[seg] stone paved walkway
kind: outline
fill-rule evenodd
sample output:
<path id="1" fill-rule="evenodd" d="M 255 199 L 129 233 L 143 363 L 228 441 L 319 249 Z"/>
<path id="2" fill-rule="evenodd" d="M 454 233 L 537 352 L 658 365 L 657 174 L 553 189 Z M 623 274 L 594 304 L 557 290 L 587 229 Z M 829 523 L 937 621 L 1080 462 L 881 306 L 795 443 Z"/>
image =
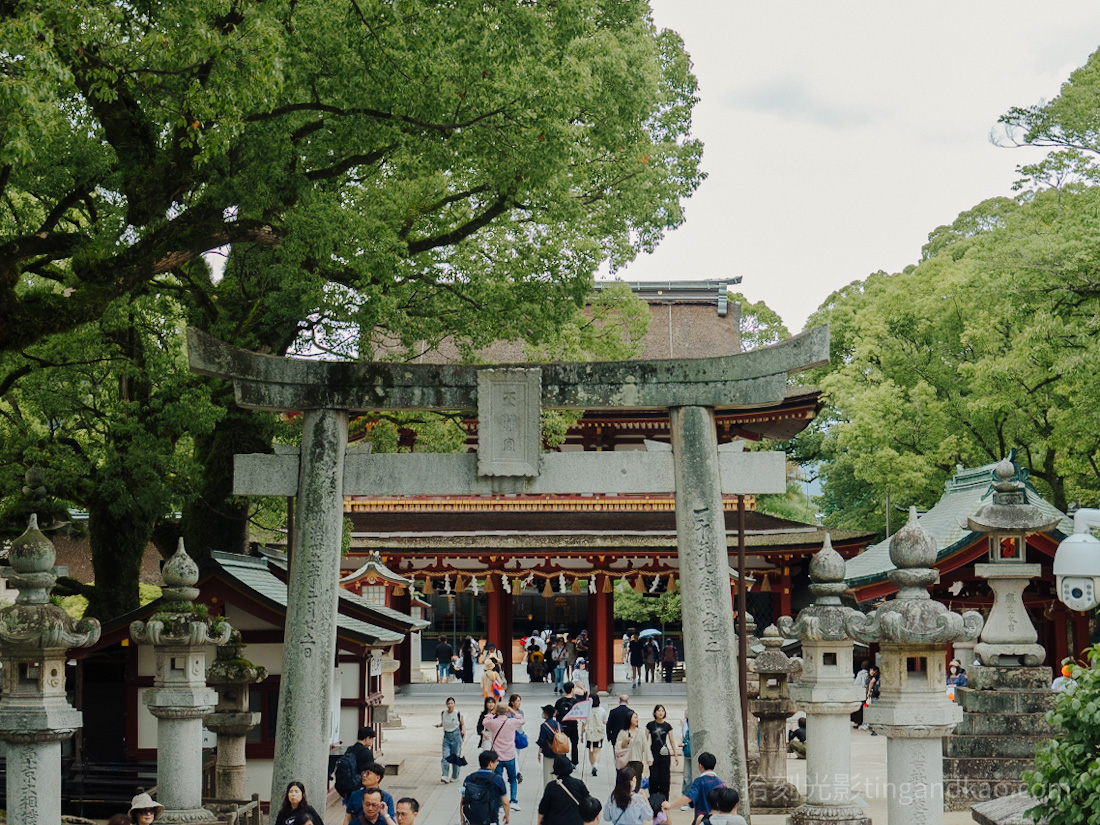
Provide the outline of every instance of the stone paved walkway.
<path id="1" fill-rule="evenodd" d="M 397 698 L 396 709 L 405 724 L 404 730 L 386 729 L 382 762 L 403 761 L 403 768 L 397 776 L 387 776 L 382 785 L 396 798 L 413 795 L 422 804 L 417 825 L 458 825 L 459 783 L 439 784 L 441 732 L 434 727 L 447 695 L 455 695 L 459 709 L 467 720 L 468 731 L 472 734 L 482 704 L 479 690 L 472 686 L 415 685 L 410 693 Z M 886 825 L 886 737 L 853 730 L 852 749 L 853 787 L 876 825 Z M 674 728 L 678 729 L 686 707 L 686 687 L 680 683 L 669 686 L 660 683 L 625 692 L 632 694 L 631 704 L 638 712 L 643 725 L 652 718 L 653 706 L 659 702 L 665 705 Z M 533 747 L 520 752 L 520 769 L 526 779 L 518 791 L 521 811 L 513 814 L 511 825 L 532 825 L 536 824 L 541 772 Z M 555 699 L 550 685 L 517 685 L 532 732 L 536 735 L 541 706 Z M 591 793 L 604 801 L 609 794 L 614 771 L 611 750 L 604 747 L 597 777 L 591 777 L 589 769 L 575 774 L 587 784 Z M 790 758 L 787 762 L 789 780 L 804 791 L 805 784 L 805 761 Z M 945 813 L 944 825 L 968 825 L 973 822 L 969 812 Z M 753 825 L 784 825 L 786 816 L 756 816 L 752 818 Z M 326 825 L 342 825 L 343 811 L 335 806 L 326 811 Z M 690 825 L 690 813 L 674 810 L 670 825 Z M 673 792 L 680 786 L 682 772 L 674 764 L 672 776 Z M 466 756 L 476 768 L 476 746 L 471 738 Z M 618 703 L 614 696 L 603 700 L 608 709 Z"/>

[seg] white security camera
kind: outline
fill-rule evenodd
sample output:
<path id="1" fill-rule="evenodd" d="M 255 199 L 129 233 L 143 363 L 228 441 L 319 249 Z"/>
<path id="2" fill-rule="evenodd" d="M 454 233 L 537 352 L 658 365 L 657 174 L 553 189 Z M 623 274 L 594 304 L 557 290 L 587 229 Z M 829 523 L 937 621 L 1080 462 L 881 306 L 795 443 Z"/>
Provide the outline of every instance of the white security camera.
<path id="1" fill-rule="evenodd" d="M 1100 605 L 1100 540 L 1091 534 L 1091 528 L 1100 526 L 1100 509 L 1082 508 L 1074 512 L 1074 532 L 1060 543 L 1055 556 L 1054 565 L 1058 599 L 1072 610 L 1085 611 L 1093 609 Z"/>

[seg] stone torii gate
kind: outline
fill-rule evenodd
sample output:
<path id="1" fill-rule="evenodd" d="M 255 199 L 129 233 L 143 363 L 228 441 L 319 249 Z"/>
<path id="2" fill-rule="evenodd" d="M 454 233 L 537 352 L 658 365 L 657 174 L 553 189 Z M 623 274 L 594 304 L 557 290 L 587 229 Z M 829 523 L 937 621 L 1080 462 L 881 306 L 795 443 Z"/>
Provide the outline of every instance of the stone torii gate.
<path id="1" fill-rule="evenodd" d="M 821 326 L 769 348 L 724 357 L 677 360 L 550 364 L 505 367 L 310 361 L 261 355 L 233 348 L 193 328 L 188 330 L 189 359 L 193 372 L 233 380 L 238 406 L 260 410 L 303 412 L 301 450 L 290 454 L 236 456 L 234 492 L 247 495 L 296 496 L 289 596 L 271 799 L 279 799 L 290 779 L 302 779 L 313 798 L 324 798 L 332 686 L 329 666 L 335 649 L 338 584 L 344 495 L 421 495 L 513 493 L 674 493 L 683 606 L 693 753 L 714 752 L 719 772 L 741 790 L 747 808 L 747 776 L 722 495 L 785 492 L 784 454 L 718 452 L 714 411 L 781 403 L 789 374 L 828 362 L 829 328 Z M 478 454 L 363 454 L 346 453 L 349 412 L 379 410 L 478 410 Z M 540 453 L 540 409 L 669 410 L 672 452 Z"/>

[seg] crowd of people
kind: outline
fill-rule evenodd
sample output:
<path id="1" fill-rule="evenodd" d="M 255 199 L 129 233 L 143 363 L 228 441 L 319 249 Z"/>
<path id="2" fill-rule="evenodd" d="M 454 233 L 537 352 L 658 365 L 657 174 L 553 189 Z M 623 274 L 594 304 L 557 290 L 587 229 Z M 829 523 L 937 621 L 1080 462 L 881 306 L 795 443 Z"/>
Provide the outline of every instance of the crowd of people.
<path id="1" fill-rule="evenodd" d="M 740 795 L 714 775 L 715 759 L 709 752 L 698 755 L 696 773 L 686 766 L 684 782 L 676 799 L 671 795 L 671 768 L 690 753 L 689 727 L 686 718 L 676 732 L 662 704 L 654 706 L 651 719 L 643 725 L 627 694 L 620 695 L 616 707 L 607 711 L 596 696 L 573 681 L 564 681 L 553 704 L 542 705 L 537 731 L 528 729 L 520 695 L 512 694 L 505 703 L 494 696 L 486 696 L 475 728 L 479 766 L 462 780 L 459 801 L 462 825 L 492 825 L 509 822 L 512 814 L 521 810 L 517 792 L 522 777 L 517 770 L 517 751 L 533 745 L 542 772 L 538 810 L 538 825 L 581 825 L 602 818 L 613 825 L 664 825 L 672 806 L 695 810 L 695 821 L 705 825 L 739 825 L 745 821 L 736 814 Z M 447 784 L 458 781 L 456 749 L 465 737 L 465 722 L 452 697 L 448 697 L 437 726 L 443 730 L 440 783 Z M 580 775 L 587 771 L 597 777 L 605 741 L 614 753 L 614 790 L 605 802 L 593 798 Z M 580 660 L 574 663 L 574 675 L 582 671 Z"/>

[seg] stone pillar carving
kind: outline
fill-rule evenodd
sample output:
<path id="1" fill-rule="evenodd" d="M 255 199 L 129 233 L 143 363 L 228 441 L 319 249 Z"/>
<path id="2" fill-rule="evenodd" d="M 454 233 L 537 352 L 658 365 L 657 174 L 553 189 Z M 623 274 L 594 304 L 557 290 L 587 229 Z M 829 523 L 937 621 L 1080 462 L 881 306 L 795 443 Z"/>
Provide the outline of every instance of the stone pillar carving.
<path id="1" fill-rule="evenodd" d="M 851 731 L 850 716 L 861 704 L 865 692 L 853 682 L 853 645 L 844 625 L 847 618 L 860 614 L 840 602 L 845 590 L 845 562 L 832 546 L 828 534 L 823 546 L 810 563 L 811 593 L 816 597 L 814 603 L 800 611 L 796 620 L 782 616 L 777 624 L 781 635 L 801 639 L 803 671 L 799 683 L 791 686 L 790 693 L 807 717 L 807 802 L 795 810 L 788 819 L 789 825 L 823 825 L 828 822 L 848 825 L 870 825 L 871 821 L 860 807 L 851 801 Z"/>
<path id="2" fill-rule="evenodd" d="M 773 624 L 764 630 L 762 641 L 766 649 L 755 658 L 755 666 L 759 679 L 759 696 L 749 702 L 750 711 L 759 722 L 760 738 L 758 767 L 749 789 L 754 809 L 760 815 L 765 809 L 786 809 L 798 804 L 799 792 L 787 779 L 787 749 L 786 722 L 796 709 L 795 703 L 789 696 L 788 677 L 798 669 L 798 665 L 782 652 L 783 639 Z"/>
<path id="3" fill-rule="evenodd" d="M 691 743 L 693 759 L 706 750 L 716 755 L 716 773 L 742 794 L 742 815 L 749 815 L 748 782 L 739 693 L 738 648 L 729 583 L 729 565 L 721 491 L 714 413 L 709 407 L 671 407 L 670 426 L 674 456 L 675 508 L 682 589 L 693 596 L 683 600 L 686 663 L 688 671 L 688 707 L 691 720 Z"/>
<path id="4" fill-rule="evenodd" d="M 887 575 L 900 588 L 896 597 L 870 614 L 849 616 L 844 625 L 853 637 L 866 643 L 879 642 L 882 659 L 882 683 L 880 699 L 865 710 L 865 722 L 887 736 L 888 790 L 887 808 L 889 825 L 942 825 L 944 807 L 942 741 L 962 719 L 962 709 L 946 698 L 945 644 L 976 638 L 984 625 L 981 615 L 972 611 L 960 615 L 931 599 L 927 588 L 938 578 L 932 566 L 938 554 L 935 539 L 918 524 L 915 508 L 911 508 L 909 522 L 891 539 L 890 556 L 896 568 Z"/>
<path id="5" fill-rule="evenodd" d="M 82 724 L 82 714 L 68 703 L 65 691 L 65 664 L 68 648 L 89 646 L 99 639 L 100 623 L 92 619 L 75 621 L 61 608 L 48 602 L 57 574 L 54 546 L 38 528 L 37 516 L 32 514 L 26 531 L 11 546 L 8 556 L 11 566 L 4 574 L 19 591 L 15 604 L 0 610 L 0 669 L 3 691 L 0 701 L 0 739 L 5 743 L 7 808 L 9 821 L 29 825 L 53 825 L 61 821 L 61 740 L 71 737 Z"/>
<path id="6" fill-rule="evenodd" d="M 147 622 L 134 621 L 130 628 L 131 637 L 139 644 L 152 644 L 157 665 L 153 689 L 145 692 L 144 699 L 151 714 L 157 718 L 157 773 L 158 801 L 166 807 L 156 821 L 167 823 L 205 823 L 217 821 L 214 814 L 202 807 L 202 719 L 213 711 L 217 698 L 215 691 L 206 685 L 206 646 L 225 644 L 232 629 L 224 620 L 209 620 L 204 607 L 191 604 L 197 596 L 198 568 L 185 551 L 181 540 L 176 552 L 163 568 L 163 602 Z"/>
<path id="7" fill-rule="evenodd" d="M 343 524 L 344 460 L 347 438 L 348 413 L 341 409 L 307 409 L 304 413 L 298 493 L 296 498 L 293 553 L 289 574 L 289 586 L 271 799 L 281 799 L 290 780 L 303 781 L 309 799 L 324 799 L 327 788 L 327 759 L 329 748 L 336 646 L 336 623 L 338 608 L 338 578 Z"/>
<path id="8" fill-rule="evenodd" d="M 253 664 L 243 657 L 243 647 L 239 632 L 233 630 L 226 644 L 218 648 L 214 662 L 207 672 L 207 684 L 217 692 L 217 702 L 214 712 L 204 718 L 204 725 L 218 736 L 215 775 L 215 796 L 222 800 L 245 800 L 245 749 L 247 732 L 260 723 L 260 712 L 249 712 L 249 686 L 267 678 L 267 669 Z"/>

